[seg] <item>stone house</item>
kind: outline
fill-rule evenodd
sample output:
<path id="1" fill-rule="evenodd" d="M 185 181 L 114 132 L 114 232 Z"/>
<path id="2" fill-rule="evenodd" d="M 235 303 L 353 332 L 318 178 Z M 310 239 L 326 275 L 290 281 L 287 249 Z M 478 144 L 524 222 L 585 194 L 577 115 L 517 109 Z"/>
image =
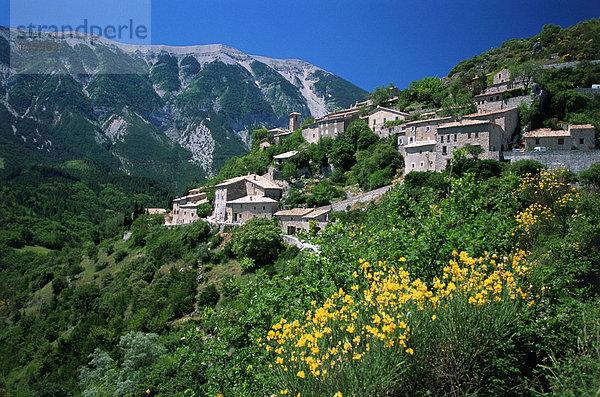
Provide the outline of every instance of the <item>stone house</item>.
<path id="1" fill-rule="evenodd" d="M 498 161 L 501 159 L 501 148 L 508 146 L 508 141 L 505 137 L 504 130 L 498 125 L 486 120 L 462 120 L 459 122 L 449 123 L 439 126 L 437 130 L 437 141 L 435 161 L 435 171 L 443 171 L 450 162 L 453 156 L 454 149 L 461 148 L 468 144 L 481 147 L 484 152 L 478 157 L 481 159 L 490 159 Z"/>
<path id="2" fill-rule="evenodd" d="M 307 208 L 309 209 L 301 208 L 294 208 L 287 210 L 281 210 L 273 214 L 277 217 L 283 233 L 290 234 L 295 234 L 298 230 L 310 231 L 310 222 L 315 221 L 320 230 L 324 229 L 329 221 L 330 208 Z"/>
<path id="3" fill-rule="evenodd" d="M 188 192 L 189 194 L 185 196 L 176 198 L 173 201 L 173 207 L 171 219 L 171 225 L 182 225 L 189 224 L 201 218 L 197 214 L 197 207 L 201 204 L 208 203 L 207 197 L 205 192 L 200 192 L 200 189 L 193 189 Z"/>
<path id="4" fill-rule="evenodd" d="M 271 199 L 277 202 L 282 196 L 282 188 L 264 177 L 253 174 L 229 179 L 215 186 L 214 219 L 219 222 L 233 222 L 233 213 L 239 213 L 240 208 L 237 204 L 249 204 L 243 206 L 243 212 L 251 212 L 250 208 L 254 208 L 249 199 L 247 203 L 243 200 L 237 203 L 236 200 L 247 196 L 266 197 Z M 265 209 L 256 209 L 256 215 L 262 214 L 269 208 L 270 213 L 269 218 L 277 210 L 276 206 L 267 205 L 265 201 Z M 230 210 L 228 213 L 227 206 L 235 206 L 236 211 Z M 256 203 L 257 198 L 253 198 L 253 203 Z M 239 218 L 235 221 L 239 222 Z"/>
<path id="5" fill-rule="evenodd" d="M 516 130 L 518 122 L 518 110 L 514 107 L 495 111 L 465 115 L 460 122 L 456 122 L 450 117 L 445 117 L 409 122 L 393 128 L 396 132 L 398 150 L 403 155 L 405 163 L 405 174 L 412 171 L 442 171 L 451 158 L 454 149 L 463 147 L 467 143 L 480 146 L 485 150 L 480 159 L 500 159 L 500 152 L 509 148 L 513 134 Z"/>
<path id="6" fill-rule="evenodd" d="M 254 218 L 266 218 L 271 219 L 273 214 L 277 212 L 278 208 L 278 201 L 269 197 L 256 195 L 254 196 L 250 195 L 226 202 L 226 219 L 234 223 L 243 223 Z"/>
<path id="7" fill-rule="evenodd" d="M 381 138 L 384 138 L 390 136 L 391 128 L 384 125 L 388 121 L 395 121 L 406 120 L 409 118 L 409 114 L 396 109 L 379 106 L 371 111 L 363 118 L 370 128 L 374 132 Z"/>
<path id="8" fill-rule="evenodd" d="M 508 92 L 515 89 L 524 87 L 523 82 L 519 81 L 512 82 L 510 79 L 510 73 L 508 69 L 504 69 L 493 75 L 493 84 L 488 85 L 485 92 L 474 97 L 476 103 L 477 111 L 482 113 L 486 112 L 502 110 L 507 108 L 516 107 L 522 103 L 531 103 L 533 99 L 528 95 L 514 96 L 514 93 L 507 94 Z"/>
<path id="9" fill-rule="evenodd" d="M 595 148 L 595 130 L 593 125 L 588 124 L 584 125 L 570 125 L 567 130 L 552 130 L 548 128 L 544 128 L 526 132 L 522 135 L 525 142 L 525 148 L 528 150 L 533 150 L 537 147 L 543 147 L 550 150 L 568 150 L 572 149 L 587 150 L 591 150 Z"/>
<path id="10" fill-rule="evenodd" d="M 405 174 L 411 171 L 426 171 L 435 169 L 435 150 L 437 131 L 438 126 L 451 121 L 452 117 L 443 117 L 424 120 L 420 120 L 406 123 L 394 129 L 397 131 L 397 144 L 398 150 L 404 158 L 405 166 Z"/>
<path id="11" fill-rule="evenodd" d="M 498 125 L 503 129 L 503 138 L 510 142 L 517 131 L 517 126 L 519 121 L 518 116 L 518 107 L 512 107 L 495 111 L 476 113 L 463 116 L 463 120 L 480 120 L 484 121 L 486 120 Z M 509 149 L 509 145 L 505 144 L 502 144 L 499 150 L 504 151 Z"/>
<path id="12" fill-rule="evenodd" d="M 356 107 L 351 108 L 328 114 L 316 120 L 312 123 L 302 127 L 302 134 L 304 139 L 309 143 L 317 143 L 321 138 L 328 137 L 333 139 L 346 130 L 351 122 L 359 118 L 361 108 Z"/>
<path id="13" fill-rule="evenodd" d="M 293 208 L 293 209 L 277 211 L 274 215 L 278 220 L 283 233 L 290 234 L 290 235 L 294 234 L 299 230 L 308 230 L 308 226 L 304 220 L 303 221 L 303 216 L 313 211 L 311 208 L 307 209 L 303 208 Z"/>
<path id="14" fill-rule="evenodd" d="M 413 141 L 403 146 L 405 167 L 404 173 L 406 174 L 412 171 L 431 171 L 435 170 L 436 142 L 434 139 L 425 139 L 427 140 Z"/>

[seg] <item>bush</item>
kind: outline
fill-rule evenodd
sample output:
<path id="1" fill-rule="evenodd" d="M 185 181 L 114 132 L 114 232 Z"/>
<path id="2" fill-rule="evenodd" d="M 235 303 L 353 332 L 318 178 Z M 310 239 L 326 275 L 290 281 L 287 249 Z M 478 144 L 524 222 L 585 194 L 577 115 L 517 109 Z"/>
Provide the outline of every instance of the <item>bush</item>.
<path id="1" fill-rule="evenodd" d="M 283 241 L 280 235 L 281 231 L 278 225 L 269 219 L 263 218 L 254 218 L 235 230 L 232 237 L 232 251 L 238 258 L 242 258 L 246 257 L 254 260 L 258 267 L 265 265 L 274 263 L 278 256 L 280 251 L 284 248 Z"/>
<path id="2" fill-rule="evenodd" d="M 518 176 L 522 176 L 526 174 L 537 174 L 546 167 L 544 165 L 534 160 L 521 160 L 511 164 L 510 171 L 518 175 Z"/>
<path id="3" fill-rule="evenodd" d="M 211 284 L 204 289 L 200 292 L 198 298 L 198 307 L 208 306 L 209 307 L 215 307 L 219 300 L 220 296 L 215 285 Z"/>
<path id="4" fill-rule="evenodd" d="M 127 251 L 123 250 L 119 250 L 115 252 L 114 257 L 115 263 L 119 263 L 120 262 L 127 257 L 128 254 Z"/>
<path id="5" fill-rule="evenodd" d="M 211 212 L 211 207 L 209 203 L 202 203 L 197 206 L 197 213 L 200 218 L 205 218 L 209 216 Z"/>

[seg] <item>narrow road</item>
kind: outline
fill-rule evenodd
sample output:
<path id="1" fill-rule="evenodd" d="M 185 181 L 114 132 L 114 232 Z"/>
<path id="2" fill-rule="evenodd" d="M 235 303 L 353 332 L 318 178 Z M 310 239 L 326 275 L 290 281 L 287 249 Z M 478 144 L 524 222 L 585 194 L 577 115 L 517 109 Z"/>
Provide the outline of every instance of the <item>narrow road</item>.
<path id="1" fill-rule="evenodd" d="M 359 202 L 368 202 L 381 196 L 393 187 L 395 185 L 391 184 L 359 195 L 354 196 L 342 201 L 336 202 L 332 202 L 331 207 L 333 211 L 346 211 L 348 207 L 351 207 L 355 204 Z"/>

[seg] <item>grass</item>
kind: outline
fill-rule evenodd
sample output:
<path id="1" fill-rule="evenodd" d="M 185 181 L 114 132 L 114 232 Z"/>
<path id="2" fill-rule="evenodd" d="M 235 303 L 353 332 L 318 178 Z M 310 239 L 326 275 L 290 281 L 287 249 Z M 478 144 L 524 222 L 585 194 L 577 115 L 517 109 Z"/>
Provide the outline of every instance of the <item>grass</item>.
<path id="1" fill-rule="evenodd" d="M 17 251 L 17 252 L 25 254 L 26 253 L 30 253 L 38 255 L 48 254 L 48 253 L 52 252 L 52 250 L 45 247 L 39 246 L 26 246 L 15 250 Z"/>

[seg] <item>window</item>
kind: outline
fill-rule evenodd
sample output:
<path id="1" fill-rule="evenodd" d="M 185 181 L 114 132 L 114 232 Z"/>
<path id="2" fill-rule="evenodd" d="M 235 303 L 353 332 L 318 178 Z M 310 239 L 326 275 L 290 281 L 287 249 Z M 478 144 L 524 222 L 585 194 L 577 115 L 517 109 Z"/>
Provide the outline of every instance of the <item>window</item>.
<path id="1" fill-rule="evenodd" d="M 420 163 L 420 167 L 423 168 L 424 167 L 424 163 L 422 160 Z"/>
<path id="2" fill-rule="evenodd" d="M 373 119 L 373 126 L 377 125 L 376 124 L 376 119 Z"/>
<path id="3" fill-rule="evenodd" d="M 579 144 L 584 144 L 584 138 L 580 138 L 579 140 Z"/>
<path id="4" fill-rule="evenodd" d="M 479 136 L 479 132 L 475 132 L 475 138 L 478 138 Z"/>
<path id="5" fill-rule="evenodd" d="M 416 128 L 415 126 L 411 126 L 410 129 L 411 132 L 415 132 Z"/>
<path id="6" fill-rule="evenodd" d="M 558 145 L 563 145 L 564 143 L 564 138 L 558 138 Z"/>
<path id="7" fill-rule="evenodd" d="M 447 166 L 450 165 L 451 159 L 446 159 L 446 164 Z"/>
<path id="8" fill-rule="evenodd" d="M 457 142 L 457 134 L 454 134 L 454 142 Z"/>
<path id="9" fill-rule="evenodd" d="M 444 146 L 442 148 L 442 154 L 445 155 L 447 154 L 447 148 L 448 147 Z"/>
<path id="10" fill-rule="evenodd" d="M 538 145 L 540 144 L 540 139 L 538 138 L 535 139 L 535 144 Z"/>
<path id="11" fill-rule="evenodd" d="M 440 136 L 440 142 L 443 143 L 444 141 L 444 136 Z"/>
<path id="12" fill-rule="evenodd" d="M 496 150 L 494 145 L 493 147 L 492 145 L 491 150 L 491 151 L 495 151 Z"/>
<path id="13" fill-rule="evenodd" d="M 383 123 L 385 124 L 386 120 L 385 116 L 383 119 Z"/>
<path id="14" fill-rule="evenodd" d="M 499 96 L 496 96 L 496 99 L 497 101 L 501 99 L 500 98 Z"/>
<path id="15" fill-rule="evenodd" d="M 471 137 L 471 135 L 470 131 L 467 135 L 468 139 L 472 138 Z"/>
<path id="16" fill-rule="evenodd" d="M 397 116 L 396 115 L 395 120 L 399 120 L 399 116 Z"/>
<path id="17" fill-rule="evenodd" d="M 415 163 L 412 163 L 411 165 L 411 169 L 412 167 L 414 170 L 415 166 Z"/>
<path id="18" fill-rule="evenodd" d="M 409 145 L 410 143 L 414 142 L 415 137 L 409 137 L 408 140 Z"/>

